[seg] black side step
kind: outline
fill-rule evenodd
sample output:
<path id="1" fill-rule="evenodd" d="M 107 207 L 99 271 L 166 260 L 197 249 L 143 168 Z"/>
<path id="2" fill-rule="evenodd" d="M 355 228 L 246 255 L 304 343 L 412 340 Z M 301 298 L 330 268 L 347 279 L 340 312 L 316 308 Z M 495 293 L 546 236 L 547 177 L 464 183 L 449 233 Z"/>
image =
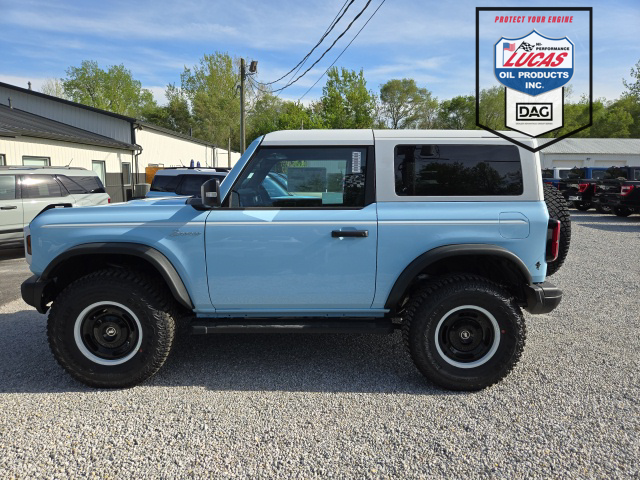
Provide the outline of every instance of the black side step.
<path id="1" fill-rule="evenodd" d="M 356 333 L 385 334 L 394 332 L 395 326 L 390 319 L 364 319 L 360 320 L 344 319 L 323 319 L 297 319 L 293 320 L 283 319 L 227 319 L 221 320 L 213 319 L 209 320 L 203 319 L 198 319 L 191 323 L 191 334 L 197 334 L 246 333 Z"/>

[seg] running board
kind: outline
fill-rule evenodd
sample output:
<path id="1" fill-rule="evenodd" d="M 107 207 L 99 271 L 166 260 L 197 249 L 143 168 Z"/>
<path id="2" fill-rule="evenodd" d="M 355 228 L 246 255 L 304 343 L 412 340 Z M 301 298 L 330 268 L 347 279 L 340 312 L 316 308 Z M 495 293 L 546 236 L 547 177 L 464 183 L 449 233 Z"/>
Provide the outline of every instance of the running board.
<path id="1" fill-rule="evenodd" d="M 396 327 L 390 319 L 353 320 L 321 318 L 323 319 L 310 319 L 282 320 L 270 319 L 254 320 L 240 319 L 224 321 L 205 321 L 198 319 L 191 324 L 191 333 L 196 335 L 209 334 L 236 333 L 356 333 L 385 334 L 392 333 Z"/>

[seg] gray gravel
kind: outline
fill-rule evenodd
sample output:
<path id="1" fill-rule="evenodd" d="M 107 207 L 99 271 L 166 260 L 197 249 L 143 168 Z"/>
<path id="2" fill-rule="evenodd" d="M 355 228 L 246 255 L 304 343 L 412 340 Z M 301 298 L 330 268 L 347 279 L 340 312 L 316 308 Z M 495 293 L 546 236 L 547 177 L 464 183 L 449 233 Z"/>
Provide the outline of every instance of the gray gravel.
<path id="1" fill-rule="evenodd" d="M 421 377 L 404 352 L 400 336 L 330 335 L 240 335 L 189 339 L 182 342 L 159 374 L 142 386 L 122 391 L 94 391 L 72 381 L 55 363 L 45 341 L 45 318 L 17 300 L 0 308 L 0 477 L 182 477 L 195 476 L 236 477 L 449 477 L 522 477 L 603 478 L 640 476 L 640 215 L 622 219 L 590 213 L 574 215 L 574 238 L 567 264 L 553 279 L 566 293 L 560 308 L 548 316 L 527 317 L 529 336 L 522 362 L 504 382 L 480 393 L 453 393 L 436 388 Z"/>

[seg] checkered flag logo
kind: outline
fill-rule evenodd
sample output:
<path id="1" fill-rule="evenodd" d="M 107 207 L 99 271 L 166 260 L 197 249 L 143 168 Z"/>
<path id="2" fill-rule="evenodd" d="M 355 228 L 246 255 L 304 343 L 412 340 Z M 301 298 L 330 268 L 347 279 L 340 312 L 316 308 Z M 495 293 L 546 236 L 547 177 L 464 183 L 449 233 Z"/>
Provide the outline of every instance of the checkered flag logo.
<path id="1" fill-rule="evenodd" d="M 524 41 L 523 41 L 519 47 L 517 48 L 521 48 L 527 52 L 531 52 L 533 50 L 534 46 L 534 45 L 528 43 Z"/>

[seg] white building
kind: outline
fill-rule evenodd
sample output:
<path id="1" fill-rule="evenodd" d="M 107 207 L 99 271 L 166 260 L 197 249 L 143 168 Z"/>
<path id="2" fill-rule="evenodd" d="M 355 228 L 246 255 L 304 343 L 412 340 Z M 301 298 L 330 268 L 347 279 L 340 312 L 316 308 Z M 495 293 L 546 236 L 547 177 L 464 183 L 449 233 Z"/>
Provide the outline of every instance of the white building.
<path id="1" fill-rule="evenodd" d="M 204 141 L 131 118 L 0 82 L 0 165 L 74 166 L 92 169 L 98 173 L 114 202 L 130 198 L 134 183 L 145 183 L 145 168 L 149 166 L 188 166 L 192 160 L 202 166 L 221 167 L 233 166 L 241 155 L 237 152 L 231 152 Z"/>
<path id="2" fill-rule="evenodd" d="M 607 139 L 585 138 L 566 138 L 540 151 L 542 168 L 563 167 L 571 168 L 576 167 L 640 166 L 640 139 Z"/>

